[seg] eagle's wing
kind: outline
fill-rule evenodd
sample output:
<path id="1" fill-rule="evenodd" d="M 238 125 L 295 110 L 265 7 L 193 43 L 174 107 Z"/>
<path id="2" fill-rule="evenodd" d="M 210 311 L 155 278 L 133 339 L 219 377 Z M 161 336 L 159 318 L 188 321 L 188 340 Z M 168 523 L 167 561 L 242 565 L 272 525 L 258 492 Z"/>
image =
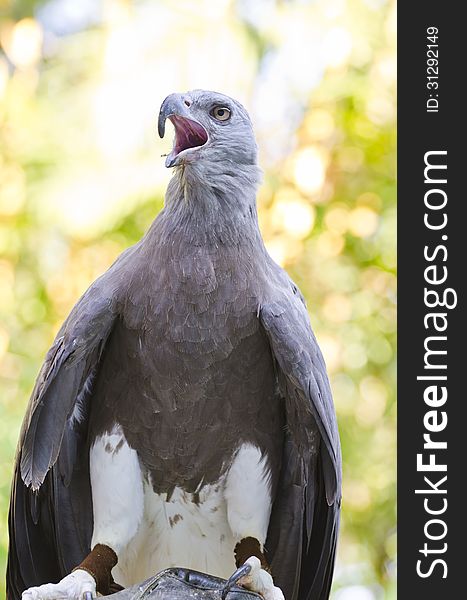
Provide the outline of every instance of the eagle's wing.
<path id="1" fill-rule="evenodd" d="M 269 340 L 276 367 L 279 385 L 285 401 L 285 411 L 287 424 L 281 471 L 272 511 L 266 547 L 276 582 L 283 590 L 287 600 L 325 600 L 329 596 L 334 564 L 338 532 L 341 496 L 341 458 L 339 437 L 331 392 L 324 361 L 311 327 L 307 310 L 296 286 L 288 279 L 277 291 L 274 301 L 261 307 L 260 318 Z"/>
<path id="2" fill-rule="evenodd" d="M 98 372 L 99 362 L 117 315 L 119 270 L 127 250 L 107 272 L 92 285 L 75 306 L 59 332 L 39 374 L 24 419 L 17 452 L 10 503 L 9 524 L 10 540 L 7 575 L 7 592 L 9 600 L 17 600 L 25 588 L 47 582 L 55 582 L 71 571 L 88 554 L 92 533 L 92 506 L 89 476 L 87 428 L 93 382 Z"/>

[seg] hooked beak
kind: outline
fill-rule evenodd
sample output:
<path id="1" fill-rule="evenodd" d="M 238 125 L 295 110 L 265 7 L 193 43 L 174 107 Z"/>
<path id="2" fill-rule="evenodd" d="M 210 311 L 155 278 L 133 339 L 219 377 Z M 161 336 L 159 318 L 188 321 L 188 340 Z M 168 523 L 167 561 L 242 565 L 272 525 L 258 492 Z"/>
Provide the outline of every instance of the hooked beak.
<path id="1" fill-rule="evenodd" d="M 171 94 L 162 103 L 159 115 L 158 124 L 158 132 L 160 137 L 163 138 L 165 134 L 165 126 L 167 118 L 171 121 L 175 128 L 175 136 L 174 145 L 171 153 L 166 157 L 165 167 L 173 167 L 179 165 L 190 150 L 201 147 L 208 142 L 208 135 L 204 127 L 199 123 L 190 117 L 189 107 L 185 102 L 181 94 Z"/>

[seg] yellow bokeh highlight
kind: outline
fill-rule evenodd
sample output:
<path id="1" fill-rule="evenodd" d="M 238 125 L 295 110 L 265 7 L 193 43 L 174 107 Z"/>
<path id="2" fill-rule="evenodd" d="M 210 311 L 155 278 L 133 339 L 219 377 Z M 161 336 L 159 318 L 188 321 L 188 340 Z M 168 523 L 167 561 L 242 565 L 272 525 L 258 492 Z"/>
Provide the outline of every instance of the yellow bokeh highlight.
<path id="1" fill-rule="evenodd" d="M 377 212 L 381 211 L 382 205 L 382 201 L 381 197 L 377 194 L 373 192 L 365 192 L 358 196 L 356 200 L 356 206 L 366 206 Z"/>
<path id="2" fill-rule="evenodd" d="M 367 510 L 371 502 L 371 496 L 369 487 L 365 482 L 356 480 L 349 480 L 344 483 L 344 488 L 343 493 L 345 494 L 346 502 L 355 510 L 359 512 L 363 512 Z"/>
<path id="3" fill-rule="evenodd" d="M 333 322 L 340 323 L 344 322 L 350 319 L 352 312 L 352 304 L 349 298 L 342 294 L 332 293 L 325 298 L 323 306 L 323 313 L 326 318 Z"/>
<path id="4" fill-rule="evenodd" d="M 355 411 L 357 389 L 354 380 L 348 374 L 341 371 L 336 372 L 331 379 L 332 390 L 337 413 L 343 417 L 345 416 L 353 419 Z"/>
<path id="5" fill-rule="evenodd" d="M 378 226 L 378 216 L 371 208 L 362 206 L 351 211 L 349 218 L 349 229 L 352 233 L 354 235 L 358 237 L 368 237 L 375 233 Z"/>
<path id="6" fill-rule="evenodd" d="M 10 337 L 7 331 L 4 329 L 0 327 L 0 362 L 6 353 L 9 345 Z"/>
<path id="7" fill-rule="evenodd" d="M 352 37 L 350 32 L 344 27 L 340 26 L 336 26 L 329 30 L 325 37 L 323 45 L 323 52 L 326 56 L 328 66 L 335 68 L 342 66 L 346 63 L 350 55 L 352 48 Z"/>
<path id="8" fill-rule="evenodd" d="M 7 89 L 7 85 L 9 77 L 8 65 L 5 59 L 0 55 L 0 101 L 5 94 Z"/>
<path id="9" fill-rule="evenodd" d="M 349 224 L 349 209 L 344 206 L 337 206 L 334 208 L 332 208 L 327 211 L 325 217 L 325 224 L 327 229 L 332 232 L 336 234 L 343 234 L 347 231 Z"/>
<path id="10" fill-rule="evenodd" d="M 339 166 L 342 170 L 350 172 L 354 172 L 361 168 L 364 162 L 364 154 L 361 148 L 354 146 L 345 146 L 339 150 L 338 158 Z"/>
<path id="11" fill-rule="evenodd" d="M 372 376 L 366 376 L 361 380 L 359 388 L 360 394 L 360 398 L 356 408 L 355 416 L 358 422 L 365 427 L 370 427 L 376 424 L 381 418 L 385 411 L 387 399 L 387 392 L 386 387 L 380 379 Z"/>
<path id="12" fill-rule="evenodd" d="M 41 54 L 43 35 L 41 26 L 36 20 L 29 18 L 25 18 L 10 26 L 5 26 L 2 32 L 1 39 L 2 44 L 10 60 L 17 66 L 21 68 L 26 68 L 36 65 L 40 58 Z"/>
<path id="13" fill-rule="evenodd" d="M 346 345 L 346 346 L 343 352 L 343 362 L 346 368 L 350 370 L 354 370 L 361 369 L 366 366 L 368 359 L 366 350 L 363 344 L 357 342 L 353 342 Z"/>
<path id="14" fill-rule="evenodd" d="M 317 248 L 320 255 L 324 257 L 329 257 L 338 256 L 342 252 L 345 243 L 344 238 L 340 235 L 331 231 L 326 231 L 321 233 L 318 239 Z"/>
<path id="15" fill-rule="evenodd" d="M 315 219 L 315 208 L 295 194 L 291 195 L 286 193 L 282 193 L 277 195 L 271 209 L 271 222 L 274 228 L 278 229 L 282 229 L 291 236 L 300 239 L 305 238 L 312 230 Z"/>
<path id="16" fill-rule="evenodd" d="M 290 263 L 295 261 L 301 254 L 303 249 L 300 240 L 283 235 L 277 235 L 264 241 L 268 252 L 271 256 L 279 265 L 284 267 Z"/>
<path id="17" fill-rule="evenodd" d="M 5 313 L 12 309 L 14 305 L 14 286 L 15 276 L 14 267 L 12 263 L 6 260 L 0 260 L 0 283 L 1 287 L 0 300 L 0 310 Z"/>
<path id="18" fill-rule="evenodd" d="M 342 362 L 342 347 L 340 341 L 335 337 L 323 333 L 320 337 L 320 342 L 321 350 L 325 359 L 328 370 L 331 374 L 337 372 L 341 366 Z"/>
<path id="19" fill-rule="evenodd" d="M 319 191 L 324 184 L 326 172 L 326 161 L 324 153 L 317 147 L 310 146 L 298 152 L 293 162 L 293 174 L 294 180 L 298 188 L 305 194 L 311 195 Z"/>
<path id="20" fill-rule="evenodd" d="M 26 200 L 25 179 L 24 173 L 18 165 L 13 164 L 11 165 L 0 165 L 0 215 L 9 216 L 14 215 L 22 209 Z"/>
<path id="21" fill-rule="evenodd" d="M 303 128 L 308 138 L 318 141 L 322 141 L 331 137 L 335 131 L 335 122 L 331 113 L 324 109 L 317 108 L 312 110 L 305 120 Z"/>

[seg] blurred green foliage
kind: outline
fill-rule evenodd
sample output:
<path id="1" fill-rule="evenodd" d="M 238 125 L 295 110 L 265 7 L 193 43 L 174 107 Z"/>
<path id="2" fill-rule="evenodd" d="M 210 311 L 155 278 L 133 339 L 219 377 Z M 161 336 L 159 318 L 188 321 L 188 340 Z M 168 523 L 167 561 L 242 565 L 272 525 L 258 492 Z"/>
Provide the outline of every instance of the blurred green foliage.
<path id="1" fill-rule="evenodd" d="M 328 2 L 257 2 L 255 11 L 245 2 L 197 2 L 186 0 L 182 3 L 109 1 L 77 20 L 67 1 L 29 2 L 0 2 L 0 388 L 0 572 L 4 571 L 8 543 L 6 524 L 12 466 L 20 424 L 38 369 L 57 329 L 78 297 L 123 249 L 139 239 L 161 207 L 168 176 L 158 155 L 168 148 L 153 136 L 157 105 L 166 93 L 196 87 L 212 87 L 244 98 L 258 127 L 258 138 L 265 175 L 259 198 L 260 223 L 270 253 L 287 269 L 307 297 L 313 324 L 329 367 L 341 433 L 344 463 L 343 521 L 334 592 L 339 599 L 395 598 L 395 71 L 395 6 L 383 0 L 335 0 Z M 280 91 L 289 101 L 285 111 L 276 101 Z M 303 57 L 301 49 L 318 52 Z M 5 595 L 2 575 L 0 597 Z"/>

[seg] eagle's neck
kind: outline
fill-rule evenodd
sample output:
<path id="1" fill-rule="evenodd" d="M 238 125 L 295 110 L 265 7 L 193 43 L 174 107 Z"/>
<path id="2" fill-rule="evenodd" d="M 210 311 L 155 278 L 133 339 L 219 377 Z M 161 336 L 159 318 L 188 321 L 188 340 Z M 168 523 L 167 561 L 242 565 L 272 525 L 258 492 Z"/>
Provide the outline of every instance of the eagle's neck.
<path id="1" fill-rule="evenodd" d="M 232 245 L 258 243 L 260 239 L 256 206 L 256 193 L 260 178 L 260 171 L 256 164 L 232 164 L 218 163 L 207 165 L 200 162 L 178 168 L 170 182 L 167 190 L 164 209 L 159 216 L 160 226 L 159 234 L 169 236 L 182 233 L 188 242 L 197 245 Z"/>

